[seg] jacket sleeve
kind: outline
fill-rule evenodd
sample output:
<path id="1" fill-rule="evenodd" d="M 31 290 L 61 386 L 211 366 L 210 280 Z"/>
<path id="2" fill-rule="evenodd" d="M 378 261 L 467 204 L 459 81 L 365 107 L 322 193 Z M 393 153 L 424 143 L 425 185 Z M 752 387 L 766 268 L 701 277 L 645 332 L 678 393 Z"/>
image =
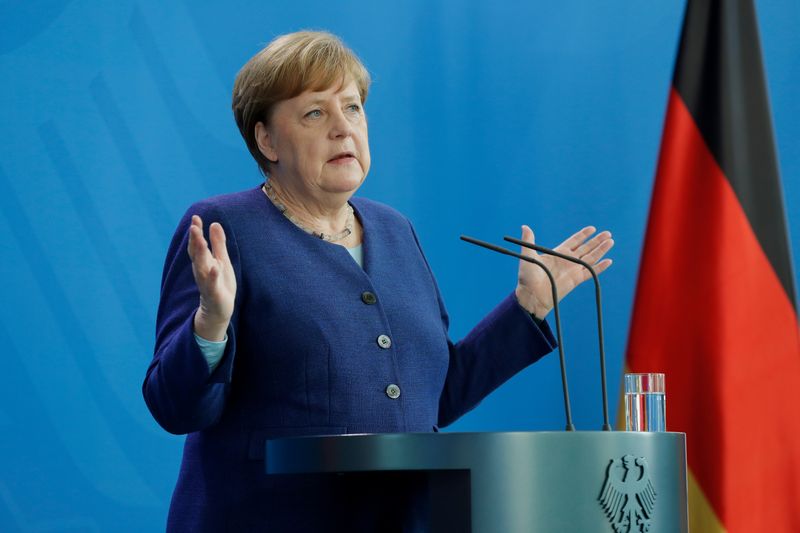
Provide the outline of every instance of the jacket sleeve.
<path id="1" fill-rule="evenodd" d="M 439 405 L 439 427 L 445 427 L 478 405 L 481 400 L 517 373 L 556 348 L 556 341 L 546 321 L 537 325 L 527 311 L 518 304 L 516 296 L 512 293 L 505 298 L 460 341 L 455 343 L 448 339 L 449 355 L 449 366 Z M 444 327 L 448 327 L 448 317 L 440 296 L 440 305 Z"/>
<path id="2" fill-rule="evenodd" d="M 235 236 L 222 211 L 207 203 L 198 203 L 191 207 L 182 218 L 170 244 L 163 271 L 160 300 L 157 318 L 154 355 L 146 374 L 142 389 L 145 402 L 156 421 L 166 430 L 177 435 L 202 430 L 216 423 L 222 413 L 230 386 L 236 349 L 236 326 L 239 314 L 239 299 L 237 295 L 233 316 L 227 331 L 228 340 L 220 362 L 212 372 L 194 336 L 193 326 L 194 316 L 199 303 L 199 293 L 193 277 L 191 262 L 187 251 L 189 230 L 192 214 L 200 215 L 203 220 L 205 236 L 208 241 L 208 227 L 213 222 L 219 222 L 225 231 L 228 251 L 235 273 L 239 290 L 242 286 L 238 248 Z"/>
<path id="3" fill-rule="evenodd" d="M 558 345 L 547 323 L 543 321 L 538 325 L 526 310 L 520 306 L 513 292 L 505 298 L 460 341 L 455 344 L 447 334 L 449 353 L 449 365 L 439 403 L 438 426 L 444 427 L 450 424 L 479 404 L 481 400 L 517 373 L 553 350 Z M 443 328 L 446 334 L 449 327 L 449 317 L 431 269 L 427 265 L 438 300 Z M 422 250 L 415 232 L 413 234 L 422 255 Z"/>

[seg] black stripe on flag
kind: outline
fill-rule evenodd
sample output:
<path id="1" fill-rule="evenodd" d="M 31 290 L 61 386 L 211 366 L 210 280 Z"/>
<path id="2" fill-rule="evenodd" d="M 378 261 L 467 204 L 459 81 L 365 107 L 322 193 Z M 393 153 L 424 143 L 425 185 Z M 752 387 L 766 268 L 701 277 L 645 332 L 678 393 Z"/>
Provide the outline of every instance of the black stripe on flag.
<path id="1" fill-rule="evenodd" d="M 752 0 L 689 0 L 674 75 L 674 87 L 683 99 L 711 152 L 732 186 L 758 239 L 796 311 L 795 290 L 777 160 L 755 11 Z"/>

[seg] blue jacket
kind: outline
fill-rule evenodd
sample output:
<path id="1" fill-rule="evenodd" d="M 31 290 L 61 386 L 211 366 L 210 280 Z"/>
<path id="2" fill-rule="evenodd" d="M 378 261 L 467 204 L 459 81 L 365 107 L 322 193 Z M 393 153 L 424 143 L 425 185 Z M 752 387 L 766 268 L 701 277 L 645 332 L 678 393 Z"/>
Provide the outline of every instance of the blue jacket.
<path id="1" fill-rule="evenodd" d="M 431 432 L 454 421 L 510 377 L 553 349 L 555 342 L 546 324 L 538 326 L 510 295 L 461 341 L 454 344 L 447 338 L 448 318 L 435 281 L 410 222 L 392 208 L 358 197 L 350 201 L 364 229 L 364 266 L 360 268 L 344 248 L 310 236 L 288 221 L 257 188 L 196 203 L 185 213 L 171 242 L 164 268 L 154 356 L 142 387 L 145 400 L 156 421 L 170 433 L 187 434 L 180 474 L 171 505 L 168 529 L 178 531 L 262 530 L 289 531 L 311 519 L 290 501 L 294 490 L 308 503 L 318 497 L 321 506 L 331 497 L 301 482 L 265 476 L 263 457 L 266 438 L 304 435 L 393 432 Z M 193 213 L 202 216 L 205 228 L 215 220 L 223 225 L 238 287 L 234 313 L 227 334 L 229 339 L 222 360 L 211 374 L 192 333 L 193 316 L 199 300 L 187 251 L 188 229 Z"/>

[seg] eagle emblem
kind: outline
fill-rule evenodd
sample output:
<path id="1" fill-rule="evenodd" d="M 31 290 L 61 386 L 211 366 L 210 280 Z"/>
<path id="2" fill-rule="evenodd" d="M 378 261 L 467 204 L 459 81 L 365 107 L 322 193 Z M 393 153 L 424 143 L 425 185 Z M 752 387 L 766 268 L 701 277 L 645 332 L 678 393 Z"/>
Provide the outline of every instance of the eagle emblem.
<path id="1" fill-rule="evenodd" d="M 615 533 L 647 533 L 650 529 L 656 496 L 654 487 L 650 479 L 648 463 L 644 457 L 635 457 L 631 455 L 626 455 L 619 459 L 612 459 L 607 467 L 605 483 L 598 499 L 602 508 L 609 519 Z"/>

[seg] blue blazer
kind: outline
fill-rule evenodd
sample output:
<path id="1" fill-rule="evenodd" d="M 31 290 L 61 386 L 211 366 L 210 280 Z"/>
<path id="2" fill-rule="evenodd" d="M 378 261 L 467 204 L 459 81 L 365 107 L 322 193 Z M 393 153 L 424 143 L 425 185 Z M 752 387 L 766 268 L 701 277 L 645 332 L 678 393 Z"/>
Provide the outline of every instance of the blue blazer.
<path id="1" fill-rule="evenodd" d="M 448 340 L 448 318 L 433 276 L 409 220 L 388 206 L 357 197 L 350 201 L 364 229 L 362 269 L 343 247 L 317 239 L 299 229 L 278 211 L 259 189 L 211 198 L 193 205 L 182 218 L 166 256 L 157 321 L 155 352 L 143 385 L 143 395 L 151 412 L 160 425 L 173 434 L 187 434 L 182 463 L 170 510 L 168 529 L 174 531 L 273 530 L 277 531 L 310 530 L 318 526 L 292 497 L 293 493 L 313 508 L 331 507 L 340 489 L 275 478 L 263 474 L 265 440 L 278 437 L 327 434 L 434 431 L 453 422 L 510 377 L 553 349 L 556 343 L 546 323 L 538 326 L 510 294 L 458 344 Z M 211 374 L 193 335 L 192 323 L 199 298 L 187 252 L 188 230 L 193 213 L 202 216 L 205 229 L 214 220 L 223 225 L 238 287 L 234 313 L 227 334 L 229 339 L 221 362 Z"/>

